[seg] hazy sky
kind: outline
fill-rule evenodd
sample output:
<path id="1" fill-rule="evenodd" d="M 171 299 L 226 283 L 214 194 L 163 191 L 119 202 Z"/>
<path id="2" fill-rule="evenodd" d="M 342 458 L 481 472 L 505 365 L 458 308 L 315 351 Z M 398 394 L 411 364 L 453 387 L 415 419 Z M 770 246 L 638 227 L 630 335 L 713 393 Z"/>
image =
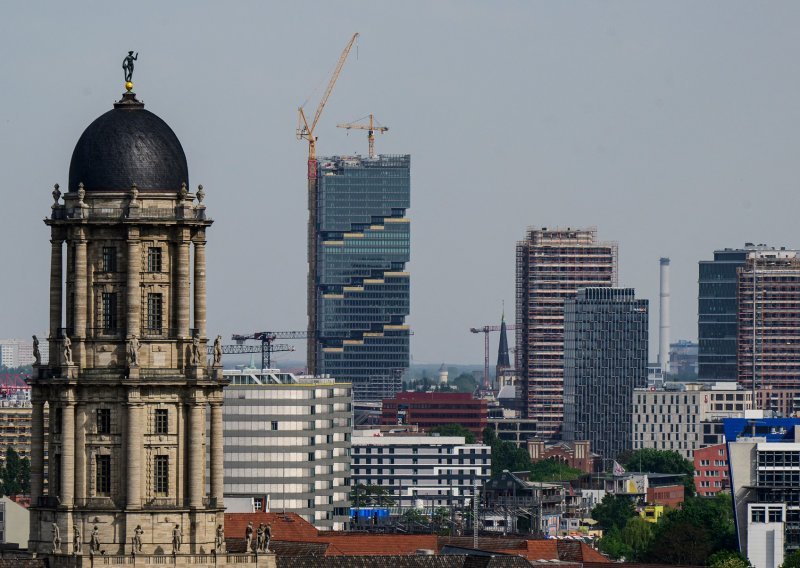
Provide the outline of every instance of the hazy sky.
<path id="1" fill-rule="evenodd" d="M 118 99 L 123 90 L 122 58 L 130 48 L 139 52 L 134 78 L 139 99 L 174 128 L 188 156 L 191 185 L 205 184 L 209 215 L 216 220 L 208 240 L 209 334 L 306 328 L 306 144 L 295 140 L 296 108 L 318 88 L 308 108 L 312 111 L 344 45 L 355 30 L 361 34 L 318 126 L 318 154 L 367 153 L 366 135 L 334 126 L 372 113 L 391 130 L 377 139 L 378 152 L 412 154 L 412 354 L 415 362 L 482 362 L 483 341 L 467 329 L 499 321 L 502 299 L 513 320 L 515 279 L 515 244 L 529 226 L 597 226 L 599 237 L 620 243 L 620 284 L 651 300 L 651 333 L 657 330 L 659 256 L 672 257 L 672 338 L 697 338 L 697 260 L 711 257 L 713 249 L 757 242 L 800 247 L 797 229 L 800 163 L 800 2 L 407 2 L 135 2 L 3 2 L 0 29 L 0 323 L 1 337 L 27 337 L 47 328 L 49 232 L 41 220 L 50 213 L 52 183 L 66 186 L 72 149 L 84 128 Z"/>

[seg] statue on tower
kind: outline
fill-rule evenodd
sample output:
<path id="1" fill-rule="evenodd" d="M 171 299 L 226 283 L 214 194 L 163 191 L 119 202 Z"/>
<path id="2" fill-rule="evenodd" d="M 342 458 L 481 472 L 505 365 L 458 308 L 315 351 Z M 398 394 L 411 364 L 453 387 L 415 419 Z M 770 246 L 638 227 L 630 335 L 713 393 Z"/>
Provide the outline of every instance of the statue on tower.
<path id="1" fill-rule="evenodd" d="M 129 359 L 129 363 L 130 367 L 138 367 L 139 363 L 139 354 L 140 344 L 138 339 L 136 335 L 132 335 L 128 343 Z"/>
<path id="2" fill-rule="evenodd" d="M 71 341 L 67 334 L 64 332 L 63 343 L 63 353 L 66 366 L 67 365 L 73 365 L 72 352 Z"/>
<path id="3" fill-rule="evenodd" d="M 33 349 L 34 365 L 41 365 L 41 354 L 39 346 L 39 341 L 36 335 L 32 335 L 33 343 Z"/>
<path id="4" fill-rule="evenodd" d="M 213 346 L 213 365 L 216 366 L 221 365 L 222 351 L 222 339 L 220 335 L 216 336 Z"/>
<path id="5" fill-rule="evenodd" d="M 138 60 L 138 51 L 135 56 L 133 51 L 129 51 L 127 56 L 124 58 L 122 66 L 124 73 L 126 83 L 130 83 L 132 80 L 132 76 L 134 68 L 134 61 Z"/>

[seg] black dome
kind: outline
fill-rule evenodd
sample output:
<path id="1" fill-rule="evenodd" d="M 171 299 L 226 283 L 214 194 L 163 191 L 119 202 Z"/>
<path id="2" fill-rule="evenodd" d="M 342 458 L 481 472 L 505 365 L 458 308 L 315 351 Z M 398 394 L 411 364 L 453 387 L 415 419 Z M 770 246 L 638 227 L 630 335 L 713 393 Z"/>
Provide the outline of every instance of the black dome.
<path id="1" fill-rule="evenodd" d="M 186 158 L 182 147 L 176 135 L 164 121 L 154 114 L 144 109 L 144 104 L 138 101 L 133 93 L 125 93 L 121 102 L 114 104 L 114 109 L 100 116 L 86 128 L 77 143 L 72 156 L 69 174 L 69 191 L 77 191 L 79 183 L 83 183 L 85 191 L 129 190 L 134 183 L 140 191 L 179 191 L 182 183 L 189 184 Z"/>

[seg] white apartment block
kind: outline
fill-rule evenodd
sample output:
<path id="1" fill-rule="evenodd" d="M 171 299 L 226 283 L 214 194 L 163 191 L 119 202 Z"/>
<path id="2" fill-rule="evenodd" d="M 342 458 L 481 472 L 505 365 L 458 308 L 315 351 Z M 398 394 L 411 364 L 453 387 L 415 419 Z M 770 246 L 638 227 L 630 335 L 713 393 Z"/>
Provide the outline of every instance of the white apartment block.
<path id="1" fill-rule="evenodd" d="M 224 370 L 224 376 L 232 382 L 224 391 L 224 496 L 228 512 L 285 511 L 295 512 L 319 529 L 344 530 L 349 519 L 350 448 L 352 427 L 352 384 L 336 383 L 334 379 L 299 376 L 274 370 Z"/>
<path id="2" fill-rule="evenodd" d="M 34 360 L 32 339 L 28 340 L 18 339 L 0 339 L 0 365 L 10 368 L 14 368 L 33 364 Z M 48 361 L 48 341 L 42 338 L 47 336 L 40 335 L 40 345 L 39 345 L 42 362 L 46 364 Z"/>
<path id="3" fill-rule="evenodd" d="M 409 436 L 381 435 L 379 430 L 359 430 L 354 433 L 352 448 L 352 485 L 378 486 L 387 489 L 395 499 L 395 505 L 402 507 L 425 507 L 448 506 L 452 503 L 459 504 L 472 497 L 476 486 L 480 490 L 491 474 L 491 447 L 481 444 L 466 444 L 463 436 Z M 355 497 L 352 504 L 356 506 Z"/>
<path id="4" fill-rule="evenodd" d="M 753 407 L 751 391 L 738 389 L 733 383 L 716 383 L 708 385 L 688 383 L 681 386 L 683 390 L 671 389 L 635 389 L 633 396 L 633 449 L 652 448 L 660 450 L 675 450 L 687 459 L 692 460 L 695 449 L 722 442 L 720 426 L 722 418 L 740 418 L 745 416 L 745 412 Z"/>

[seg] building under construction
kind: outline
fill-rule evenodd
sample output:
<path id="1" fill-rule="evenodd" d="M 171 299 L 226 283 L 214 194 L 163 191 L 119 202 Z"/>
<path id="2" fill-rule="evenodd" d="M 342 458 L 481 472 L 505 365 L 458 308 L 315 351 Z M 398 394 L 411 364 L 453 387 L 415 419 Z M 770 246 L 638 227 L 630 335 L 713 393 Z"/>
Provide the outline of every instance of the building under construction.
<path id="1" fill-rule="evenodd" d="M 578 289 L 592 287 L 611 287 L 617 284 L 617 244 L 612 242 L 597 242 L 595 228 L 582 229 L 562 228 L 528 228 L 525 240 L 517 242 L 516 285 L 516 366 L 523 383 L 522 392 L 526 417 L 537 421 L 537 433 L 546 438 L 559 436 L 563 419 L 564 329 L 564 300 L 575 297 Z"/>
<path id="2" fill-rule="evenodd" d="M 355 400 L 379 400 L 392 397 L 401 387 L 401 376 L 409 364 L 409 328 L 405 321 L 410 309 L 410 277 L 405 265 L 410 259 L 410 224 L 405 212 L 410 205 L 410 155 L 379 155 L 374 157 L 357 156 L 321 158 L 317 161 L 315 224 L 311 245 L 314 249 L 310 320 L 313 355 L 311 372 L 353 383 Z"/>
<path id="3" fill-rule="evenodd" d="M 757 408 L 774 410 L 788 416 L 800 409 L 800 260 L 796 251 L 771 249 L 752 251 L 748 254 L 746 263 L 738 269 L 738 383 L 745 388 L 755 391 Z"/>

